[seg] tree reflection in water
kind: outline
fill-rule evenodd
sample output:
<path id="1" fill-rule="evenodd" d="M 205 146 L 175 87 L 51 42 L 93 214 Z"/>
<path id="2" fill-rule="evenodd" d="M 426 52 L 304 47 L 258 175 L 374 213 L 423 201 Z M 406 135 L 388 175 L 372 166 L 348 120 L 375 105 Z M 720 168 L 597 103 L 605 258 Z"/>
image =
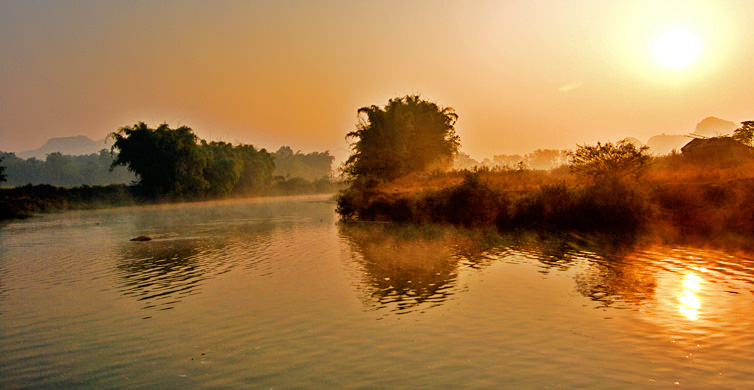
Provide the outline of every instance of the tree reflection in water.
<path id="1" fill-rule="evenodd" d="M 171 239 L 137 243 L 128 243 L 122 247 L 122 259 L 116 264 L 122 278 L 122 285 L 121 290 L 125 296 L 132 296 L 141 301 L 145 301 L 145 308 L 157 307 L 162 310 L 172 309 L 173 305 L 181 301 L 187 296 L 193 294 L 201 281 L 205 279 L 214 266 L 206 261 L 202 261 L 200 257 L 213 249 L 208 241 L 199 239 Z M 214 240 L 214 249 L 222 249 L 222 243 Z"/>
<path id="2" fill-rule="evenodd" d="M 118 247 L 119 255 L 116 264 L 117 272 L 121 278 L 121 292 L 126 296 L 134 297 L 139 301 L 143 301 L 145 309 L 168 310 L 188 296 L 199 293 L 199 288 L 203 281 L 229 271 L 237 265 L 247 268 L 256 267 L 263 259 L 258 253 L 265 253 L 271 241 L 272 232 L 277 228 L 276 224 L 268 221 L 210 224 L 200 229 L 195 228 L 185 231 L 170 232 L 151 241 L 143 242 L 125 242 Z"/>
<path id="3" fill-rule="evenodd" d="M 426 308 L 441 304 L 453 294 L 460 268 L 481 268 L 491 263 L 503 254 L 496 252 L 498 236 L 476 232 L 452 230 L 435 226 L 428 226 L 358 223 L 346 223 L 339 226 L 340 236 L 347 241 L 352 261 L 359 266 L 367 303 L 377 309 L 389 308 L 397 314 L 402 314 L 421 308 Z"/>
<path id="4" fill-rule="evenodd" d="M 577 264 L 584 270 L 576 273 L 576 291 L 604 306 L 622 304 L 635 305 L 652 296 L 656 285 L 653 273 L 648 271 L 646 262 L 636 260 L 633 250 L 633 240 L 620 237 L 590 237 L 571 234 L 554 235 L 526 232 L 503 234 L 487 231 L 475 231 L 428 225 L 421 226 L 374 223 L 340 224 L 340 235 L 347 241 L 352 261 L 359 266 L 366 303 L 376 309 L 389 308 L 398 314 L 442 304 L 454 294 L 459 273 L 464 269 L 481 269 L 497 261 L 516 263 L 529 259 L 537 261 L 546 275 L 550 270 L 567 271 Z"/>

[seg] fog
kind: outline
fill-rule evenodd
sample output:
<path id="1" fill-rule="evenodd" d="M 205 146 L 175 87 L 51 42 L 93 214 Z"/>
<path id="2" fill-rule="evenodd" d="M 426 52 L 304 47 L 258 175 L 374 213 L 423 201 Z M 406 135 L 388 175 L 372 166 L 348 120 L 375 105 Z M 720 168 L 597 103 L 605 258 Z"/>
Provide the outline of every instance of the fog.
<path id="1" fill-rule="evenodd" d="M 191 126 L 203 140 L 246 143 L 273 151 L 286 144 L 296 151 L 327 151 L 341 162 L 348 154 L 344 134 L 354 129 L 358 107 L 385 104 L 389 98 L 417 93 L 426 99 L 456 110 L 463 152 L 479 160 L 497 155 L 525 154 L 540 149 L 565 149 L 580 144 L 634 137 L 644 142 L 655 134 L 688 134 L 702 118 L 714 116 L 737 123 L 754 117 L 751 104 L 751 78 L 752 28 L 745 16 L 754 13 L 754 4 L 747 2 L 684 2 L 683 7 L 649 2 L 611 3 L 584 1 L 555 5 L 550 2 L 380 2 L 371 4 L 291 2 L 133 3 L 111 2 L 4 2 L 0 2 L 0 101 L 0 150 L 15 152 L 39 148 L 48 138 L 81 135 L 97 140 L 121 127 L 143 120 L 150 125 Z M 680 26 L 694 33 L 703 45 L 697 61 L 684 69 L 667 69 L 652 58 L 652 44 L 664 30 Z"/>

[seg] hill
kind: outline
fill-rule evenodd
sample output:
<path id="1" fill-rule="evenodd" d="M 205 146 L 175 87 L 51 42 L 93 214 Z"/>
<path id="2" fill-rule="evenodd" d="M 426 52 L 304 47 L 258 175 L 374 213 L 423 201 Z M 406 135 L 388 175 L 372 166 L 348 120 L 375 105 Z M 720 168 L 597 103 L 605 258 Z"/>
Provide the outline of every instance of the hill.
<path id="1" fill-rule="evenodd" d="M 98 141 L 94 141 L 87 137 L 83 136 L 62 137 L 49 139 L 43 146 L 37 149 L 17 153 L 18 158 L 27 159 L 33 157 L 43 161 L 48 153 L 59 152 L 64 155 L 70 155 L 74 156 L 83 155 L 87 155 L 98 152 L 103 149 L 109 149 L 108 140 L 104 139 Z"/>

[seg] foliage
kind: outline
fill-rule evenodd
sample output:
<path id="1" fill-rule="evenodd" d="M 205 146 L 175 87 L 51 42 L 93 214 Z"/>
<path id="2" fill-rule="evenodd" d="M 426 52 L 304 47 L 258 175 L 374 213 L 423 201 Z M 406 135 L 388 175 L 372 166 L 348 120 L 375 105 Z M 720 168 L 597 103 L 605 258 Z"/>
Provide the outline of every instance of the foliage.
<path id="1" fill-rule="evenodd" d="M 40 185 L 27 185 L 11 188 L 0 189 L 0 220 L 15 218 L 24 218 L 40 212 L 61 211 L 75 209 L 88 209 L 102 207 L 130 205 L 134 204 L 133 187 L 122 184 L 102 186 L 85 186 L 70 188 L 59 187 L 44 184 Z"/>
<path id="2" fill-rule="evenodd" d="M 754 121 L 743 121 L 741 127 L 735 130 L 734 130 L 732 138 L 746 145 L 750 146 L 754 146 Z"/>
<path id="3" fill-rule="evenodd" d="M 265 188 L 271 185 L 275 165 L 272 155 L 264 149 L 258 150 L 251 145 L 245 144 L 241 144 L 234 147 L 235 154 L 242 162 L 242 166 L 237 183 L 235 184 L 234 193 L 242 195 L 249 195 L 259 193 Z"/>
<path id="4" fill-rule="evenodd" d="M 41 161 L 35 158 L 23 159 L 19 158 L 13 153 L 6 153 L 0 152 L 0 158 L 4 158 L 4 164 L 6 168 L 7 184 L 14 187 L 22 186 L 28 184 L 47 184 L 66 187 L 71 187 L 83 185 L 95 185 L 126 184 L 131 182 L 136 178 L 125 167 L 119 167 L 113 170 L 110 169 L 113 157 L 109 151 L 104 149 L 97 153 L 86 155 L 73 156 L 56 153 L 49 153 L 45 161 Z"/>
<path id="5" fill-rule="evenodd" d="M 454 125 L 457 119 L 457 115 L 452 108 L 443 108 L 434 103 L 421 100 L 418 94 L 391 99 L 383 109 L 375 105 L 358 109 L 359 119 L 356 130 L 347 134 L 346 138 L 357 140 L 351 145 L 352 153 L 345 163 L 344 173 L 352 179 L 372 177 L 383 180 L 390 180 L 414 172 L 427 172 L 436 169 L 449 167 L 460 145 L 459 137 L 455 133 Z"/>
<path id="6" fill-rule="evenodd" d="M 275 176 L 291 177 L 292 178 L 299 177 L 309 181 L 331 176 L 332 164 L 334 158 L 328 151 L 322 152 L 315 152 L 304 154 L 299 151 L 294 153 L 291 148 L 287 146 L 283 146 L 279 150 L 272 154 L 275 162 Z"/>
<path id="7" fill-rule="evenodd" d="M 202 139 L 201 144 L 201 150 L 205 153 L 207 164 L 204 169 L 203 176 L 204 180 L 209 184 L 207 192 L 214 196 L 226 196 L 231 194 L 240 178 L 241 172 L 244 166 L 244 162 L 236 154 L 232 144 L 228 143 L 215 141 L 208 143 Z"/>
<path id="8" fill-rule="evenodd" d="M 111 149 L 120 151 L 111 166 L 123 165 L 138 176 L 138 186 L 143 194 L 148 196 L 181 195 L 199 194 L 209 187 L 209 183 L 205 180 L 203 172 L 207 164 L 207 159 L 197 143 L 198 138 L 189 127 L 183 126 L 176 129 L 170 129 L 167 124 L 162 124 L 155 129 L 151 129 L 144 122 L 139 122 L 135 125 L 130 127 L 123 127 L 110 135 L 115 141 Z"/>
<path id="9" fill-rule="evenodd" d="M 436 219 L 439 215 L 444 221 L 465 226 L 484 226 L 494 224 L 500 217 L 507 218 L 508 200 L 497 190 L 481 179 L 479 173 L 467 173 L 462 182 L 458 185 L 439 192 L 433 197 L 428 198 L 433 207 L 428 210 Z"/>
<path id="10" fill-rule="evenodd" d="M 0 183 L 7 181 L 7 177 L 5 173 L 6 167 L 5 167 L 1 165 L 0 166 Z M 4 159 L 1 156 L 0 159 L 0 164 L 2 163 Z"/>
<path id="11" fill-rule="evenodd" d="M 609 142 L 604 144 L 598 142 L 596 146 L 589 145 L 577 146 L 576 151 L 568 153 L 570 161 L 570 168 L 572 172 L 598 180 L 623 178 L 629 176 L 638 177 L 647 167 L 651 159 L 648 153 L 649 148 L 645 146 L 637 147 L 626 139 L 613 144 Z"/>
<path id="12" fill-rule="evenodd" d="M 566 156 L 567 152 L 555 149 L 537 149 L 536 151 L 529 153 L 524 156 L 526 161 L 531 169 L 536 169 L 547 170 L 558 166 L 563 163 L 562 159 Z"/>
<path id="13" fill-rule="evenodd" d="M 508 168 L 513 167 L 522 162 L 525 166 L 525 160 L 524 156 L 518 155 L 508 155 L 502 154 L 504 155 L 493 155 L 493 164 L 499 167 Z"/>
<path id="14" fill-rule="evenodd" d="M 115 139 L 113 150 L 118 149 L 119 153 L 112 165 L 123 165 L 138 175 L 139 180 L 137 185 L 142 195 L 150 197 L 222 197 L 234 194 L 249 195 L 261 192 L 272 183 L 272 174 L 275 168 L 272 156 L 265 149 L 257 150 L 251 145 L 243 144 L 235 146 L 229 143 L 200 141 L 190 128 L 184 126 L 176 129 L 169 128 L 167 124 L 163 124 L 154 129 L 147 127 L 142 121 L 131 127 L 125 127 L 110 135 Z"/>

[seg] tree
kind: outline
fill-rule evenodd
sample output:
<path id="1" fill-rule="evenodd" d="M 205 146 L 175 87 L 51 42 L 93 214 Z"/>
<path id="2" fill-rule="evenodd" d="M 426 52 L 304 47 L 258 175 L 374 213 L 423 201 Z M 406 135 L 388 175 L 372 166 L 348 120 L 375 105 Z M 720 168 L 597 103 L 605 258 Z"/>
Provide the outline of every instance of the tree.
<path id="1" fill-rule="evenodd" d="M 746 145 L 750 146 L 754 146 L 754 121 L 743 121 L 741 127 L 737 129 L 733 132 L 732 138 Z"/>
<path id="2" fill-rule="evenodd" d="M 170 129 L 167 124 L 162 124 L 155 129 L 150 128 L 142 122 L 130 127 L 123 127 L 110 135 L 115 141 L 110 151 L 119 150 L 118 155 L 112 163 L 111 167 L 123 165 L 138 176 L 137 185 L 145 196 L 170 196 L 195 195 L 202 193 L 209 185 L 203 174 L 204 169 L 207 164 L 207 156 L 202 151 L 197 143 L 198 138 L 193 132 L 191 128 L 183 126 L 176 129 Z"/>
<path id="3" fill-rule="evenodd" d="M 638 147 L 626 139 L 613 144 L 609 142 L 604 144 L 598 142 L 596 146 L 589 145 L 577 146 L 577 151 L 569 152 L 570 168 L 572 172 L 591 177 L 598 180 L 609 179 L 616 179 L 631 176 L 638 177 L 647 166 L 651 158 L 648 153 L 649 147 L 645 146 Z"/>
<path id="4" fill-rule="evenodd" d="M 216 196 L 227 196 L 232 192 L 239 180 L 244 163 L 236 154 L 231 143 L 213 141 L 208 143 L 202 139 L 201 148 L 207 158 L 207 164 L 202 175 L 208 184 L 208 191 Z"/>
<path id="5" fill-rule="evenodd" d="M 275 165 L 272 155 L 264 149 L 256 150 L 252 145 L 242 144 L 234 147 L 234 152 L 242 163 L 242 168 L 239 175 L 239 179 L 233 191 L 238 194 L 246 195 L 258 192 L 272 183 L 272 176 L 275 169 Z"/>
<path id="6" fill-rule="evenodd" d="M 4 166 L 0 165 L 0 177 L 0 183 L 7 181 L 7 177 L 4 172 L 6 168 Z M 2 163 L 3 162 L 3 158 L 1 156 L 0 158 L 0 164 Z"/>
<path id="7" fill-rule="evenodd" d="M 306 180 L 312 181 L 330 176 L 334 157 L 329 154 L 329 151 L 304 154 L 299 151 L 294 154 L 291 148 L 287 146 L 283 146 L 273 154 L 275 161 L 275 175 L 287 177 L 300 177 Z"/>
<path id="8" fill-rule="evenodd" d="M 76 171 L 71 156 L 67 155 L 63 155 L 59 152 L 54 152 L 47 155 L 46 159 L 43 166 L 44 179 L 46 183 L 58 186 L 73 186 L 73 184 L 81 178 L 76 177 Z"/>
<path id="9" fill-rule="evenodd" d="M 537 169 L 546 170 L 558 166 L 562 151 L 554 149 L 537 149 L 536 151 L 526 154 L 524 159 L 528 162 L 528 166 L 533 169 Z"/>
<path id="10" fill-rule="evenodd" d="M 457 115 L 452 108 L 443 108 L 434 103 L 421 100 L 417 94 L 391 99 L 383 109 L 375 105 L 358 109 L 359 120 L 356 130 L 348 133 L 345 139 L 356 139 L 351 145 L 352 153 L 345 163 L 344 172 L 353 179 L 366 178 L 390 180 L 410 173 L 449 168 L 461 142 L 455 132 L 454 125 L 457 119 Z"/>

